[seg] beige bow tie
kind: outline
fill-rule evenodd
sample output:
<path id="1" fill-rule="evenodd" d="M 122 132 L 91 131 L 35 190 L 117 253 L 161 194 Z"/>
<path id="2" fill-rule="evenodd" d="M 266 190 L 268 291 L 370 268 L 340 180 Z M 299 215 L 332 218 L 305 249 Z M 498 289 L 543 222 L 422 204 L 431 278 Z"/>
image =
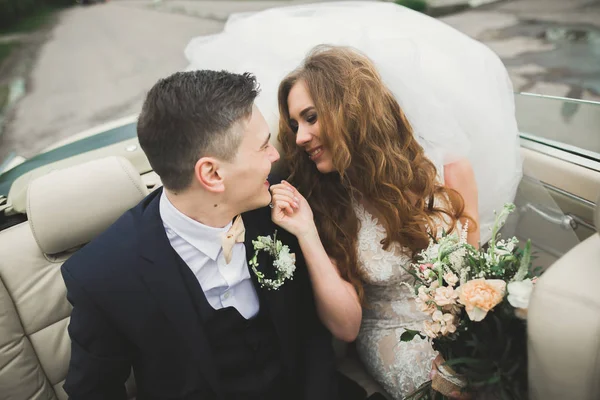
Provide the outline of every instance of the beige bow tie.
<path id="1" fill-rule="evenodd" d="M 245 239 L 245 228 L 240 214 L 235 218 L 231 228 L 227 232 L 223 234 L 222 239 L 222 246 L 226 264 L 230 263 L 232 256 L 233 246 L 237 243 L 243 243 Z"/>

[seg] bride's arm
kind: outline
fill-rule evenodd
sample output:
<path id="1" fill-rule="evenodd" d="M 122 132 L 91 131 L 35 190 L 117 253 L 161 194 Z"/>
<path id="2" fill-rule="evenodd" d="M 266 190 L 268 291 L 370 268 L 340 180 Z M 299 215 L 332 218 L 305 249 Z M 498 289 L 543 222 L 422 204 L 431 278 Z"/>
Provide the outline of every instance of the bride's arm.
<path id="1" fill-rule="evenodd" d="M 480 232 L 479 225 L 478 202 L 478 191 L 476 182 L 474 172 L 470 163 L 467 159 L 462 159 L 444 166 L 444 181 L 446 186 L 455 190 L 463 197 L 465 205 L 465 213 L 473 219 L 478 224 L 475 230 L 470 229 L 467 238 L 468 243 L 479 248 Z M 463 224 L 467 221 L 461 221 Z"/>
<path id="2" fill-rule="evenodd" d="M 352 284 L 342 278 L 336 266 L 326 253 L 315 228 L 314 232 L 301 235 L 298 240 L 305 259 L 315 295 L 318 315 L 324 324 L 336 338 L 348 342 L 354 341 L 358 335 L 362 317 L 362 310 L 358 296 Z"/>
<path id="3" fill-rule="evenodd" d="M 362 316 L 362 310 L 358 296 L 353 286 L 341 277 L 337 267 L 327 254 L 323 246 L 314 222 L 312 211 L 306 200 L 300 195 L 298 191 L 286 182 L 271 187 L 273 207 L 272 218 L 275 223 L 297 237 L 301 249 L 306 263 L 313 288 L 318 315 L 322 322 L 336 338 L 348 342 L 355 340 L 359 332 Z"/>

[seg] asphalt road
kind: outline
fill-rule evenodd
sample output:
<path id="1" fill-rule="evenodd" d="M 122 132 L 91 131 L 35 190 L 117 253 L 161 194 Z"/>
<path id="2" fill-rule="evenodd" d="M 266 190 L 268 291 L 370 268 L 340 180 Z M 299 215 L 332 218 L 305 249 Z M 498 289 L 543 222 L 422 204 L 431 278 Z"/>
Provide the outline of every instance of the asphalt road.
<path id="1" fill-rule="evenodd" d="M 41 49 L 27 83 L 27 94 L 16 104 L 4 133 L 0 139 L 0 161 L 13 150 L 26 157 L 32 156 L 56 141 L 101 123 L 138 112 L 148 89 L 160 78 L 184 68 L 188 65 L 182 50 L 190 39 L 196 36 L 221 31 L 223 22 L 173 13 L 160 12 L 148 7 L 131 7 L 124 3 L 110 2 L 106 4 L 84 7 L 75 7 L 64 12 L 45 45 Z"/>

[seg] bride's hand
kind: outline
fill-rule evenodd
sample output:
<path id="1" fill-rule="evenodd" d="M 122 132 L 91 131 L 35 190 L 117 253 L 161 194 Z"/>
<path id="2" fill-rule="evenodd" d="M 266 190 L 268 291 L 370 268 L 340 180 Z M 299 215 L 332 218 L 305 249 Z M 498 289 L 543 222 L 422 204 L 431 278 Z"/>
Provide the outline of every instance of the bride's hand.
<path id="1" fill-rule="evenodd" d="M 279 184 L 272 185 L 270 189 L 272 196 L 272 211 L 271 216 L 274 223 L 283 228 L 297 237 L 316 232 L 312 211 L 306 199 L 290 184 L 286 180 Z"/>

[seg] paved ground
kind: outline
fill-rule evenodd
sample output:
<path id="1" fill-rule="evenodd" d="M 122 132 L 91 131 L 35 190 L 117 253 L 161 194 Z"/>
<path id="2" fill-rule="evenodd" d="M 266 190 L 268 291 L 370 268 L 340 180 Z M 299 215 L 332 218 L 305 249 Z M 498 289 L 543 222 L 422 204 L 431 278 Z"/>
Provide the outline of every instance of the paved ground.
<path id="1" fill-rule="evenodd" d="M 191 37 L 220 31 L 223 23 L 178 14 L 157 12 L 149 8 L 126 7 L 115 1 L 107 4 L 87 7 L 76 7 L 65 11 L 46 44 L 41 49 L 28 81 L 28 92 L 18 103 L 3 135 L 0 139 L 0 161 L 12 150 L 27 157 L 35 154 L 55 141 L 106 121 L 138 112 L 146 92 L 157 79 L 188 66 L 182 50 Z"/>
<path id="2" fill-rule="evenodd" d="M 147 89 L 160 77 L 184 68 L 187 64 L 183 54 L 184 47 L 191 37 L 221 31 L 224 21 L 231 12 L 254 11 L 278 5 L 322 1 L 318 0 L 225 1 L 175 0 L 113 0 L 106 4 L 87 7 L 75 7 L 63 13 L 59 22 L 39 51 L 27 82 L 27 93 L 15 106 L 0 142 L 0 160 L 13 149 L 28 158 L 54 142 L 97 124 L 138 112 Z M 442 18 L 447 23 L 487 44 L 500 55 L 508 67 L 516 90 L 595 100 L 600 100 L 600 0 L 515 0 L 501 2 Z M 584 121 L 584 126 L 590 125 L 593 121 Z M 559 108 L 556 113 L 565 112 Z"/>
<path id="3" fill-rule="evenodd" d="M 488 45 L 502 58 L 509 70 L 516 90 L 534 93 L 600 101 L 600 0 L 517 0 L 502 2 L 440 19 Z"/>

